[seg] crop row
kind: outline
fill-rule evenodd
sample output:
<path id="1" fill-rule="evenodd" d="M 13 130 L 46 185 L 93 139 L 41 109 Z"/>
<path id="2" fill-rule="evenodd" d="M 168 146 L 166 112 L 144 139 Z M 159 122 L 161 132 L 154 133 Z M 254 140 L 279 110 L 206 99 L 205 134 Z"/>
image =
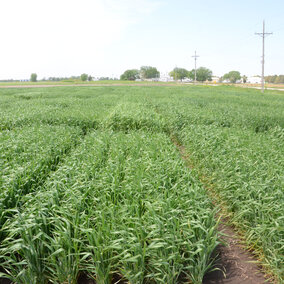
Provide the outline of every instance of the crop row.
<path id="1" fill-rule="evenodd" d="M 29 90 L 1 90 L 0 103 L 0 142 L 3 173 L 1 183 L 4 190 L 8 180 L 15 180 L 13 171 L 30 181 L 26 187 L 21 187 L 13 204 L 2 207 L 3 216 L 9 216 L 12 210 L 14 218 L 7 219 L 1 236 L 6 238 L 1 248 L 3 266 L 12 280 L 21 283 L 43 283 L 50 281 L 57 283 L 74 283 L 85 272 L 99 283 L 106 283 L 123 276 L 132 283 L 175 283 L 187 279 L 200 284 L 204 273 L 212 267 L 211 253 L 216 246 L 216 225 L 209 201 L 201 187 L 184 166 L 169 139 L 169 135 L 175 135 L 184 146 L 200 174 L 210 179 L 219 195 L 225 202 L 234 222 L 243 232 L 250 247 L 264 256 L 264 260 L 280 280 L 284 278 L 283 273 L 284 238 L 283 199 L 284 137 L 283 96 L 274 93 L 261 95 L 257 90 L 243 90 L 225 87 L 177 87 L 65 88 Z M 67 140 L 77 135 L 81 145 L 70 152 L 64 163 L 57 163 L 56 157 L 45 172 L 45 164 L 50 158 L 50 148 L 60 155 L 71 144 Z M 66 140 L 57 137 L 52 131 L 63 127 L 67 129 Z M 85 140 L 80 140 L 76 131 L 87 135 Z M 7 194 L 1 190 L 2 201 Z M 94 129 L 100 130 L 88 135 Z M 36 172 L 36 165 L 41 165 Z"/>
<path id="2" fill-rule="evenodd" d="M 83 129 L 96 128 L 100 122 L 112 107 L 116 105 L 122 97 L 115 93 L 110 89 L 108 94 L 99 89 L 93 90 L 89 88 L 78 88 L 73 89 L 67 88 L 57 88 L 52 90 L 48 89 L 30 90 L 16 90 L 14 95 L 11 90 L 0 91 L 0 130 L 10 130 L 16 127 L 28 126 L 36 124 L 61 125 L 77 126 Z"/>
<path id="3" fill-rule="evenodd" d="M 168 97 L 160 96 L 152 100 L 153 104 L 157 104 L 161 113 L 167 121 L 172 133 L 185 147 L 190 159 L 202 176 L 210 180 L 222 201 L 224 201 L 231 215 L 233 223 L 241 229 L 250 248 L 261 256 L 262 263 L 268 266 L 281 283 L 284 278 L 283 269 L 284 257 L 284 219 L 283 198 L 284 178 L 283 174 L 284 162 L 284 135 L 283 112 L 284 102 L 283 97 L 277 94 L 261 95 L 255 91 L 229 91 L 225 94 L 217 94 L 212 97 L 210 92 L 206 95 L 201 94 L 197 99 L 197 94 L 181 94 L 179 100 L 173 103 L 174 95 Z M 202 105 L 199 108 L 196 102 Z"/>
<path id="4" fill-rule="evenodd" d="M 174 128 L 186 125 L 201 125 L 216 126 L 222 128 L 238 128 L 246 130 L 250 130 L 256 133 L 266 132 L 277 127 L 284 128 L 284 120 L 283 113 L 284 105 L 283 96 L 271 93 L 262 95 L 256 90 L 251 90 L 228 87 L 214 88 L 216 87 L 180 87 L 178 88 L 172 88 L 161 90 L 157 89 L 152 91 L 146 96 L 152 105 L 156 105 L 165 116 L 169 118 L 169 123 L 174 123 Z"/>
<path id="5" fill-rule="evenodd" d="M 50 172 L 55 170 L 58 164 L 64 155 L 70 151 L 72 147 L 76 144 L 83 133 L 79 128 L 42 126 L 36 126 L 32 127 L 25 127 L 8 131 L 4 131 L 0 132 L 0 167 L 1 171 L 0 178 L 0 226 L 13 214 L 6 211 L 21 206 L 23 196 L 29 193 L 37 191 L 40 186 L 44 183 Z"/>
<path id="6" fill-rule="evenodd" d="M 88 134 L 80 146 L 74 149 L 64 162 L 50 177 L 36 194 L 29 194 L 23 197 L 23 206 L 17 210 L 13 219 L 7 221 L 3 230 L 6 237 L 2 244 L 0 262 L 11 280 L 18 283 L 75 283 L 83 272 L 97 281 L 95 283 L 109 283 L 115 279 L 121 278 L 133 283 L 176 283 L 190 280 L 194 283 L 201 283 L 205 272 L 213 268 L 211 256 L 218 243 L 214 211 L 205 191 L 192 176 L 181 160 L 178 153 L 168 137 L 162 133 L 149 135 L 143 131 L 125 133 L 105 131 Z"/>
<path id="7" fill-rule="evenodd" d="M 192 161 L 201 169 L 202 174 L 210 178 L 214 185 L 221 199 L 226 202 L 227 207 L 232 214 L 232 221 L 239 227 L 241 227 L 251 249 L 258 251 L 265 256 L 264 262 L 268 263 L 270 267 L 279 278 L 283 278 L 284 248 L 284 197 L 283 193 L 284 183 L 283 168 L 284 170 L 284 155 L 283 138 L 277 138 L 280 133 L 284 133 L 283 129 L 276 129 L 274 133 L 260 133 L 256 134 L 250 131 L 222 129 L 212 126 L 203 126 L 197 127 L 192 125 L 183 128 L 178 134 L 179 139 L 186 147 L 191 156 Z"/>

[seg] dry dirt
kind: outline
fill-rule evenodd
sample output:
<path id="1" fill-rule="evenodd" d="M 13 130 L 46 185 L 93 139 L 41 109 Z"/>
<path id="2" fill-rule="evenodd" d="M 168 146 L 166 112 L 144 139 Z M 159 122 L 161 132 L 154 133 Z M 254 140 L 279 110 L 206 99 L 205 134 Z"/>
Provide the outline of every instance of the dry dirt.
<path id="1" fill-rule="evenodd" d="M 217 252 L 219 255 L 219 259 L 217 263 L 216 267 L 220 269 L 212 272 L 206 275 L 202 284 L 257 284 L 268 283 L 264 275 L 261 271 L 259 267 L 255 262 L 256 260 L 253 255 L 245 250 L 232 228 L 230 228 L 227 224 L 221 223 L 219 226 L 219 230 L 225 234 L 222 238 L 226 245 L 219 245 Z"/>

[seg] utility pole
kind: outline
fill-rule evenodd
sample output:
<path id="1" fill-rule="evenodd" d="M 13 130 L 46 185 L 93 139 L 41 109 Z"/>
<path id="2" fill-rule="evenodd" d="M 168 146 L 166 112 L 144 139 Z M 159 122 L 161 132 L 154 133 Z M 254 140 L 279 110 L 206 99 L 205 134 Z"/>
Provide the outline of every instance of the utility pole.
<path id="1" fill-rule="evenodd" d="M 256 35 L 260 35 L 262 38 L 262 70 L 261 87 L 261 91 L 263 94 L 264 90 L 264 71 L 265 55 L 265 38 L 267 35 L 271 35 L 273 33 L 269 33 L 265 32 L 265 21 L 263 21 L 263 32 L 259 33 L 255 33 Z"/>
<path id="2" fill-rule="evenodd" d="M 196 85 L 196 67 L 197 63 L 196 65 L 197 60 L 197 56 L 198 57 L 200 56 L 196 55 L 196 51 L 195 50 L 195 55 L 191 57 L 194 57 L 195 59 L 195 78 L 194 82 Z"/>

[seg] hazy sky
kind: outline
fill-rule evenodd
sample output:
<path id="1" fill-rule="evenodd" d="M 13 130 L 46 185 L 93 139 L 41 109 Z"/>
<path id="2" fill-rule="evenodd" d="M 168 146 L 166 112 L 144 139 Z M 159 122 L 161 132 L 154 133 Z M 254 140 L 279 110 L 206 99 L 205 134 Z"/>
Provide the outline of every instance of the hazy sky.
<path id="1" fill-rule="evenodd" d="M 210 68 L 216 76 L 232 70 L 237 70 L 246 75 L 255 75 L 261 73 L 261 38 L 253 33 L 262 31 L 262 19 L 266 20 L 267 31 L 275 32 L 266 39 L 266 74 L 284 74 L 284 0 L 201 0 L 79 0 L 0 0 L 0 79 L 20 79 L 29 78 L 32 72 L 36 72 L 39 78 L 53 76 L 68 76 L 86 73 L 96 76 L 119 76 L 124 70 L 147 65 L 156 66 L 161 72 L 170 71 L 176 66 L 190 69 L 194 67 L 193 53 L 196 49 L 199 56 L 198 65 Z"/>

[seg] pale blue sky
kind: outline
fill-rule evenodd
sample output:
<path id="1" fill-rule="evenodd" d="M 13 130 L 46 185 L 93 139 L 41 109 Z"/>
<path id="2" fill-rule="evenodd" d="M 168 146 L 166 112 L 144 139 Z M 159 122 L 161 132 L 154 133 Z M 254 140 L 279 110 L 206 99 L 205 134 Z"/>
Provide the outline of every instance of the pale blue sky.
<path id="1" fill-rule="evenodd" d="M 226 0 L 204 1 L 178 0 L 72 0 L 10 0 L 0 2 L 0 32 L 1 36 L 0 55 L 0 78 L 28 78 L 31 72 L 36 72 L 39 77 L 79 75 L 84 72 L 97 76 L 119 76 L 125 69 L 138 68 L 143 65 L 155 66 L 162 72 L 171 71 L 175 66 L 192 69 L 194 65 L 193 54 L 196 49 L 199 56 L 198 65 L 210 68 L 215 75 L 221 75 L 234 69 L 249 76 L 259 74 L 261 70 L 261 38 L 253 33 L 262 31 L 262 22 L 265 18 L 267 31 L 275 33 L 266 39 L 266 74 L 284 74 L 284 0 L 242 0 L 236 1 Z"/>

